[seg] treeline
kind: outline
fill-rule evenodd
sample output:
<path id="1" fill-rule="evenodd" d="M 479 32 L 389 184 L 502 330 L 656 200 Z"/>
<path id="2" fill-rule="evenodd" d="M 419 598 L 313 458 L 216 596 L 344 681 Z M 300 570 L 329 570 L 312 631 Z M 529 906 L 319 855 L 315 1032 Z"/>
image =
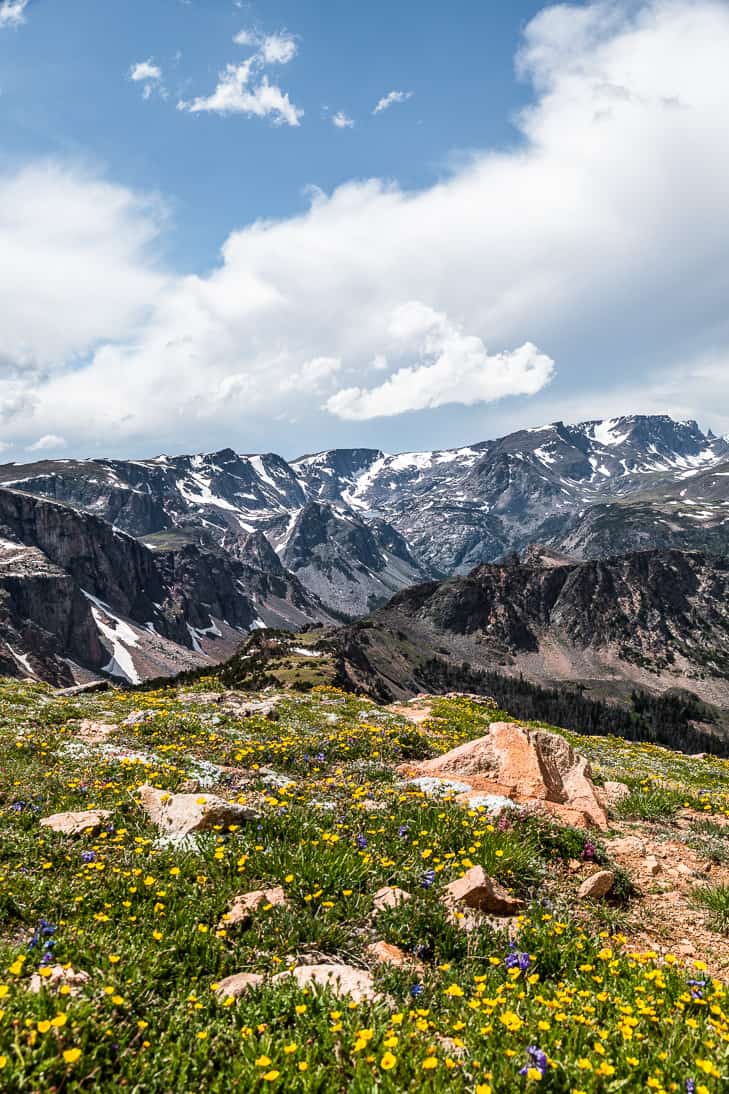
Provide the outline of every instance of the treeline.
<path id="1" fill-rule="evenodd" d="M 616 735 L 630 740 L 651 742 L 689 753 L 706 752 L 729 757 L 729 739 L 697 727 L 694 722 L 716 724 L 715 712 L 692 696 L 672 694 L 655 696 L 639 691 L 631 693 L 630 705 L 619 705 L 587 697 L 577 687 L 547 688 L 532 683 L 519 676 L 506 676 L 496 672 L 475 669 L 467 662 L 457 665 L 435 657 L 419 665 L 417 676 L 423 690 L 435 692 L 466 691 L 493 696 L 501 708 L 521 720 L 545 722 L 588 735 Z"/>

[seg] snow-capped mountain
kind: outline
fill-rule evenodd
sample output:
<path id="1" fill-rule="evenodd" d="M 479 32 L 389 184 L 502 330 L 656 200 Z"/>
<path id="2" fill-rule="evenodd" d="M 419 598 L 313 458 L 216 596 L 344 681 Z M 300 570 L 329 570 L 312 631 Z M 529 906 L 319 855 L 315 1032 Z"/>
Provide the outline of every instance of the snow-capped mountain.
<path id="1" fill-rule="evenodd" d="M 174 639 L 194 653 L 222 622 L 237 632 L 263 624 L 291 627 L 364 614 L 402 588 L 428 579 L 461 573 L 537 542 L 585 558 L 654 546 L 697 547 L 723 552 L 729 551 L 729 441 L 702 432 L 695 422 L 677 422 L 666 416 L 629 416 L 570 425 L 560 422 L 456 449 L 390 455 L 375 449 L 338 449 L 305 456 L 288 462 L 276 454 L 244 455 L 227 448 L 212 454 L 133 460 L 66 460 L 0 467 L 0 494 L 48 499 L 133 541 L 152 560 L 163 584 L 183 597 L 185 607 L 177 609 Z M 16 523 L 0 532 L 11 543 L 37 548 L 35 532 Z M 89 580 L 84 587 L 123 619 L 130 618 L 127 604 L 114 607 Z M 69 564 L 45 546 L 46 556 L 68 574 Z M 96 631 L 109 651 L 109 639 L 97 620 Z M 214 597 L 208 586 L 211 574 L 219 584 Z"/>

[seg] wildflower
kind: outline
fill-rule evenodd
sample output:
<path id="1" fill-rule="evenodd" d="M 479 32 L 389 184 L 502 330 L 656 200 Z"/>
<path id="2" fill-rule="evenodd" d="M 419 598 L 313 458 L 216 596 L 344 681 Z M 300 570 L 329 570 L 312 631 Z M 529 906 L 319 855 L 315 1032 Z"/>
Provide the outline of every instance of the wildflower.
<path id="1" fill-rule="evenodd" d="M 423 993 L 424 989 L 423 985 L 421 983 L 417 983 L 412 985 L 410 989 L 410 993 L 413 998 L 417 998 Z"/>
<path id="2" fill-rule="evenodd" d="M 380 1065 L 383 1070 L 390 1070 L 397 1064 L 397 1059 L 390 1051 L 385 1052 L 380 1061 Z"/>
<path id="3" fill-rule="evenodd" d="M 365 836 L 361 833 L 357 835 L 356 840 L 357 845 L 360 850 L 364 850 L 368 847 L 368 842 Z"/>
<path id="4" fill-rule="evenodd" d="M 421 883 L 423 888 L 427 890 L 432 886 L 435 880 L 435 869 L 430 868 L 423 873 Z"/>
<path id="5" fill-rule="evenodd" d="M 529 1046 L 527 1050 L 529 1061 L 525 1066 L 521 1068 L 519 1074 L 527 1077 L 531 1079 L 541 1079 L 546 1075 L 548 1068 L 548 1059 L 546 1054 L 536 1046 Z"/>
<path id="6" fill-rule="evenodd" d="M 71 1065 L 77 1062 L 81 1056 L 81 1050 L 77 1048 L 71 1048 L 73 1049 L 68 1049 L 63 1052 L 63 1058 L 66 1063 Z"/>

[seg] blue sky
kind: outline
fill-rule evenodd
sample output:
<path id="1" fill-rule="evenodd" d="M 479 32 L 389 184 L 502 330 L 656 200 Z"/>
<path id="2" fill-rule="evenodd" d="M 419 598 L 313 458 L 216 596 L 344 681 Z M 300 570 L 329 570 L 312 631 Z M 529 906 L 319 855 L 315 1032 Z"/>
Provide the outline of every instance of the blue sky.
<path id="1" fill-rule="evenodd" d="M 568 420 L 638 411 L 666 412 L 729 431 L 726 297 L 729 163 L 720 150 L 729 117 L 729 5 L 723 0 L 588 0 L 572 4 L 381 2 L 241 3 L 223 0 L 0 0 L 0 441 L 6 458 L 29 459 L 37 455 L 134 455 L 224 447 L 279 450 L 286 456 L 333 445 L 374 445 L 391 450 L 453 446 L 557 418 Z"/>
<path id="2" fill-rule="evenodd" d="M 513 77 L 513 59 L 522 26 L 543 5 L 517 0 L 504 4 L 461 1 L 452 8 L 410 0 L 362 4 L 333 0 L 235 5 L 228 0 L 30 0 L 23 28 L 0 36 L 2 152 L 12 163 L 40 156 L 89 158 L 117 181 L 136 189 L 157 190 L 169 204 L 172 222 L 163 242 L 169 259 L 181 269 L 203 271 L 216 261 L 219 248 L 231 229 L 261 217 L 282 217 L 305 208 L 307 186 L 315 185 L 329 191 L 350 178 L 392 177 L 408 188 L 429 185 L 443 174 L 462 151 L 519 140 L 510 116 L 528 97 L 528 89 Z M 232 41 L 243 28 L 294 35 L 299 53 L 280 76 L 282 86 L 305 114 L 299 127 L 285 130 L 254 118 L 208 116 L 193 118 L 174 109 L 177 100 L 210 93 L 224 64 L 240 62 L 253 51 Z M 141 86 L 128 80 L 131 64 L 150 59 L 162 69 L 168 99 L 155 93 L 144 101 Z M 372 110 L 381 97 L 397 89 L 413 93 L 412 100 L 373 117 Z M 340 110 L 356 121 L 354 128 L 336 129 L 329 119 Z"/>

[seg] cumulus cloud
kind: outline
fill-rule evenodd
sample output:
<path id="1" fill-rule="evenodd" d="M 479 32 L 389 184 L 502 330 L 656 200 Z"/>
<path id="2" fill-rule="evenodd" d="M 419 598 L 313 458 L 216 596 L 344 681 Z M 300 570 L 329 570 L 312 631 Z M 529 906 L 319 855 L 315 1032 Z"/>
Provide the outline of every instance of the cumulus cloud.
<path id="1" fill-rule="evenodd" d="M 481 338 L 463 332 L 444 315 L 418 302 L 410 302 L 397 310 L 391 318 L 390 330 L 395 340 L 403 342 L 420 359 L 418 364 L 400 368 L 382 384 L 369 390 L 357 386 L 341 390 L 329 398 L 326 408 L 332 413 L 347 420 L 363 420 L 458 403 L 465 405 L 493 402 L 507 395 L 533 395 L 544 387 L 553 376 L 554 362 L 529 342 L 514 351 L 489 356 Z"/>
<path id="2" fill-rule="evenodd" d="M 63 437 L 53 434 L 46 434 L 28 446 L 26 450 L 30 452 L 37 452 L 58 450 L 66 446 L 66 441 Z"/>
<path id="3" fill-rule="evenodd" d="M 249 60 L 239 65 L 228 64 L 219 77 L 218 83 L 211 95 L 197 98 L 189 102 L 183 101 L 178 102 L 178 109 L 192 113 L 212 112 L 220 115 L 241 114 L 251 117 L 271 117 L 275 124 L 299 125 L 304 112 L 291 103 L 288 94 L 284 93 L 279 86 L 270 83 L 264 74 L 256 84 L 252 85 L 252 67 Z"/>
<path id="4" fill-rule="evenodd" d="M 519 121 L 522 141 L 506 151 L 479 153 L 434 186 L 411 192 L 378 180 L 352 181 L 327 194 L 313 190 L 309 208 L 294 217 L 253 223 L 229 234 L 216 267 L 206 275 L 162 277 L 147 257 L 160 214 L 130 191 L 47 167 L 0 179 L 0 294 L 0 396 L 5 438 L 21 448 L 45 433 L 63 433 L 71 450 L 130 452 L 185 450 L 225 443 L 295 452 L 338 442 L 428 446 L 447 417 L 450 444 L 560 417 L 665 408 L 729 430 L 725 396 L 729 362 L 729 206 L 729 159 L 717 153 L 717 136 L 729 128 L 729 5 L 717 0 L 612 1 L 547 9 L 527 26 L 518 66 L 534 92 Z M 421 408 L 420 415 L 370 417 Z M 495 410 L 485 400 L 504 397 Z"/>
<path id="5" fill-rule="evenodd" d="M 166 98 L 166 93 L 162 82 L 163 76 L 161 68 L 150 59 L 131 65 L 129 72 L 129 77 L 133 82 L 142 83 L 143 87 L 143 97 L 148 100 L 156 90 Z"/>
<path id="6" fill-rule="evenodd" d="M 256 52 L 240 64 L 228 64 L 219 75 L 218 83 L 211 95 L 198 97 L 190 101 L 180 100 L 177 105 L 179 110 L 191 113 L 215 113 L 221 115 L 240 114 L 250 117 L 270 117 L 275 124 L 299 127 L 304 111 L 293 104 L 286 93 L 277 84 L 271 84 L 265 74 L 261 75 L 261 70 L 267 65 L 288 63 L 296 56 L 297 46 L 295 38 L 286 32 L 262 36 L 251 30 L 242 30 L 233 39 L 237 44 L 256 47 Z"/>
<path id="7" fill-rule="evenodd" d="M 402 103 L 412 98 L 414 93 L 411 91 L 404 92 L 404 91 L 393 90 L 379 100 L 375 106 L 372 113 L 376 115 L 388 109 L 393 105 Z"/>
<path id="8" fill-rule="evenodd" d="M 332 124 L 337 128 L 343 129 L 346 128 L 353 128 L 355 124 L 354 120 L 343 111 L 339 111 L 332 116 Z"/>
<path id="9" fill-rule="evenodd" d="M 19 25 L 25 21 L 25 13 L 30 0 L 3 0 L 0 3 L 0 29 L 7 27 Z"/>

